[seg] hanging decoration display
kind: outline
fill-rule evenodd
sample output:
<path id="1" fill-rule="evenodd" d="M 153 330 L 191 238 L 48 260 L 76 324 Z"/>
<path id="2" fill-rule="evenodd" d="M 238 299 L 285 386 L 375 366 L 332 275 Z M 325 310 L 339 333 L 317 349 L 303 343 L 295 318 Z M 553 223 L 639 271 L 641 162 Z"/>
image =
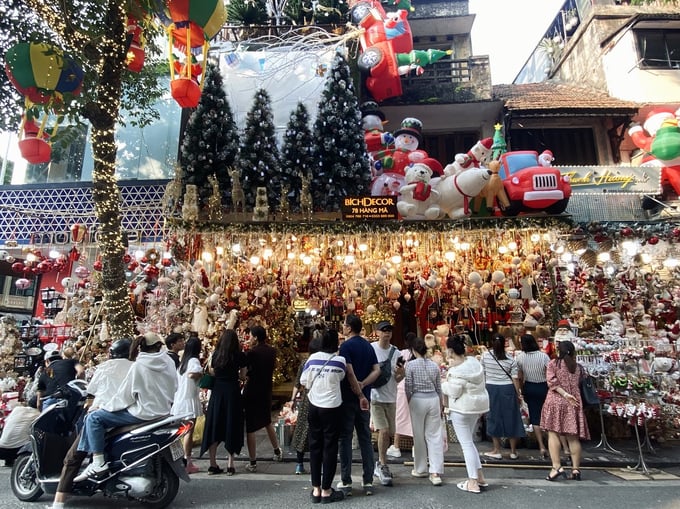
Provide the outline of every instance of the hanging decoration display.
<path id="1" fill-rule="evenodd" d="M 171 95 L 182 108 L 192 108 L 197 106 L 201 93 L 210 39 L 214 37 L 222 27 L 227 18 L 226 10 L 223 0 L 167 0 L 166 4 L 168 17 L 172 21 L 167 27 L 169 46 L 169 53 L 171 80 Z M 181 58 L 176 58 L 172 48 L 184 53 Z"/>
<path id="2" fill-rule="evenodd" d="M 58 112 L 66 97 L 79 95 L 83 77 L 83 71 L 74 60 L 67 56 L 58 47 L 44 43 L 21 42 L 9 48 L 5 56 L 6 62 L 5 70 L 10 81 L 25 98 L 26 112 L 22 118 L 19 134 L 19 148 L 22 155 L 29 163 L 36 164 L 49 162 L 51 155 L 50 137 L 56 134 L 57 126 L 56 123 L 50 135 L 46 132 L 47 114 L 37 123 L 34 105 L 42 105 L 45 111 Z"/>

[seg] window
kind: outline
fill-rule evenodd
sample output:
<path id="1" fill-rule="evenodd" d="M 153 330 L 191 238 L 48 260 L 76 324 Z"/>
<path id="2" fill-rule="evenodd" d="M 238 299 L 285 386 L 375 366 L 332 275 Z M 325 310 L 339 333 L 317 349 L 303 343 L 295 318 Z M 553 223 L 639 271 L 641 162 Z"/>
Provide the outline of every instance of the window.
<path id="1" fill-rule="evenodd" d="M 566 165 L 596 165 L 600 164 L 597 153 L 593 131 L 589 128 L 539 128 L 535 129 L 511 129 L 509 138 L 505 138 L 511 146 L 511 151 L 526 150 L 534 150 L 540 153 L 547 149 L 551 150 L 555 158 L 553 164 L 557 166 Z"/>
<path id="2" fill-rule="evenodd" d="M 635 31 L 640 67 L 644 68 L 667 69 L 680 69 L 680 30 L 648 29 L 650 30 L 639 30 Z"/>

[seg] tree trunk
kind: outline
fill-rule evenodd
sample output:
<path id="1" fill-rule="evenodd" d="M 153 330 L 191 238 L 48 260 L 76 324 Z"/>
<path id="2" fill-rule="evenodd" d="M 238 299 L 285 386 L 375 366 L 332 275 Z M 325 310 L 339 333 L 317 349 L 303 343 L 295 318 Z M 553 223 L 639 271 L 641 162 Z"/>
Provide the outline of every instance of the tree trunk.
<path id="1" fill-rule="evenodd" d="M 87 104 L 84 114 L 92 124 L 91 140 L 94 160 L 93 179 L 93 200 L 99 225 L 98 240 L 103 263 L 102 278 L 103 308 L 106 312 L 106 319 L 112 339 L 135 335 L 134 317 L 130 302 L 123 258 L 126 250 L 123 241 L 120 206 L 121 195 L 115 174 L 115 168 L 117 148 L 114 137 L 116 122 L 119 114 L 122 77 L 125 59 L 125 33 L 124 16 L 125 2 L 120 0 L 110 0 L 107 4 L 107 25 L 111 29 L 105 36 L 103 44 L 98 48 L 101 59 L 100 79 L 96 87 L 96 102 Z"/>

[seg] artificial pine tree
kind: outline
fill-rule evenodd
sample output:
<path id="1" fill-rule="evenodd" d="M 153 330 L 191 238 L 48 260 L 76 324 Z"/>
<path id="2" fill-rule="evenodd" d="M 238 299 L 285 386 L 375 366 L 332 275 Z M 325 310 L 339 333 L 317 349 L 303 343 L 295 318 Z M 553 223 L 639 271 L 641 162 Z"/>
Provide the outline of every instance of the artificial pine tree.
<path id="1" fill-rule="evenodd" d="M 265 89 L 258 89 L 255 94 L 253 106 L 247 115 L 245 128 L 242 135 L 237 162 L 241 177 L 241 185 L 244 192 L 247 207 L 254 208 L 257 187 L 266 187 L 270 210 L 274 210 L 279 203 L 281 179 L 281 170 L 270 96 Z"/>
<path id="2" fill-rule="evenodd" d="M 315 159 L 313 153 L 314 142 L 309 125 L 309 117 L 307 109 L 301 101 L 292 113 L 283 138 L 281 157 L 282 178 L 291 185 L 289 197 L 296 206 L 294 208 L 299 209 L 300 200 L 301 176 L 310 176 L 315 167 Z"/>
<path id="3" fill-rule="evenodd" d="M 181 149 L 180 162 L 184 172 L 183 183 L 197 185 L 199 197 L 199 208 L 202 209 L 207 206 L 212 192 L 212 187 L 209 181 L 210 175 L 216 175 L 221 190 L 230 188 L 231 182 L 226 168 L 234 163 L 238 150 L 238 132 L 226 94 L 223 87 L 223 80 L 218 68 L 213 64 L 208 64 L 203 91 L 198 106 L 188 120 Z"/>
<path id="4" fill-rule="evenodd" d="M 329 211 L 338 211 L 342 200 L 345 196 L 366 195 L 370 193 L 369 189 L 371 178 L 370 166 L 365 143 L 358 100 L 355 94 L 353 80 L 349 66 L 343 55 L 337 52 L 318 107 L 317 116 L 313 130 L 316 142 L 314 151 L 318 165 L 312 176 L 311 192 L 314 206 Z"/>

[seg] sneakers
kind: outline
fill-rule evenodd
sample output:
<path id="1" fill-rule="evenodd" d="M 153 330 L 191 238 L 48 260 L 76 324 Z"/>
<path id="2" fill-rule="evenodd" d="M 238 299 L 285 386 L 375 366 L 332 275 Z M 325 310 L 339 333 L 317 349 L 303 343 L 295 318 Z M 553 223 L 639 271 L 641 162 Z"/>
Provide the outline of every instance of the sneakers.
<path id="1" fill-rule="evenodd" d="M 352 485 L 351 483 L 345 484 L 341 481 L 339 481 L 336 486 L 337 489 L 343 492 L 346 497 L 348 497 L 352 495 Z"/>
<path id="2" fill-rule="evenodd" d="M 199 467 L 192 462 L 190 460 L 185 468 L 187 474 L 194 474 L 200 471 Z"/>
<path id="3" fill-rule="evenodd" d="M 108 472 L 109 468 L 108 462 L 102 465 L 95 465 L 94 463 L 90 463 L 79 475 L 74 478 L 74 482 L 81 482 L 87 479 L 100 477 L 104 473 Z"/>
<path id="4" fill-rule="evenodd" d="M 374 476 L 378 478 L 383 486 L 392 486 L 393 478 L 391 473 L 387 465 L 382 465 L 378 462 L 376 462 L 374 472 Z"/>
<path id="5" fill-rule="evenodd" d="M 419 478 L 423 478 L 428 476 L 428 473 L 424 472 L 419 472 L 415 470 L 412 470 L 411 472 L 411 476 L 414 477 Z"/>
<path id="6" fill-rule="evenodd" d="M 278 452 L 275 449 L 274 454 L 272 461 L 277 462 L 282 462 L 283 460 L 283 455 L 281 449 L 279 449 Z"/>
<path id="7" fill-rule="evenodd" d="M 372 483 L 364 483 L 362 486 L 364 493 L 365 496 L 369 496 L 373 495 L 373 487 Z"/>
<path id="8" fill-rule="evenodd" d="M 246 465 L 245 469 L 249 472 L 253 473 L 257 471 L 257 465 L 255 464 L 249 463 L 251 464 Z"/>
<path id="9" fill-rule="evenodd" d="M 386 454 L 391 457 L 397 458 L 401 457 L 401 452 L 399 448 L 394 446 L 395 445 L 392 445 L 387 449 Z"/>
<path id="10" fill-rule="evenodd" d="M 304 465 L 302 463 L 298 463 L 297 465 L 296 463 L 295 473 L 296 475 L 300 475 L 305 473 Z"/>

